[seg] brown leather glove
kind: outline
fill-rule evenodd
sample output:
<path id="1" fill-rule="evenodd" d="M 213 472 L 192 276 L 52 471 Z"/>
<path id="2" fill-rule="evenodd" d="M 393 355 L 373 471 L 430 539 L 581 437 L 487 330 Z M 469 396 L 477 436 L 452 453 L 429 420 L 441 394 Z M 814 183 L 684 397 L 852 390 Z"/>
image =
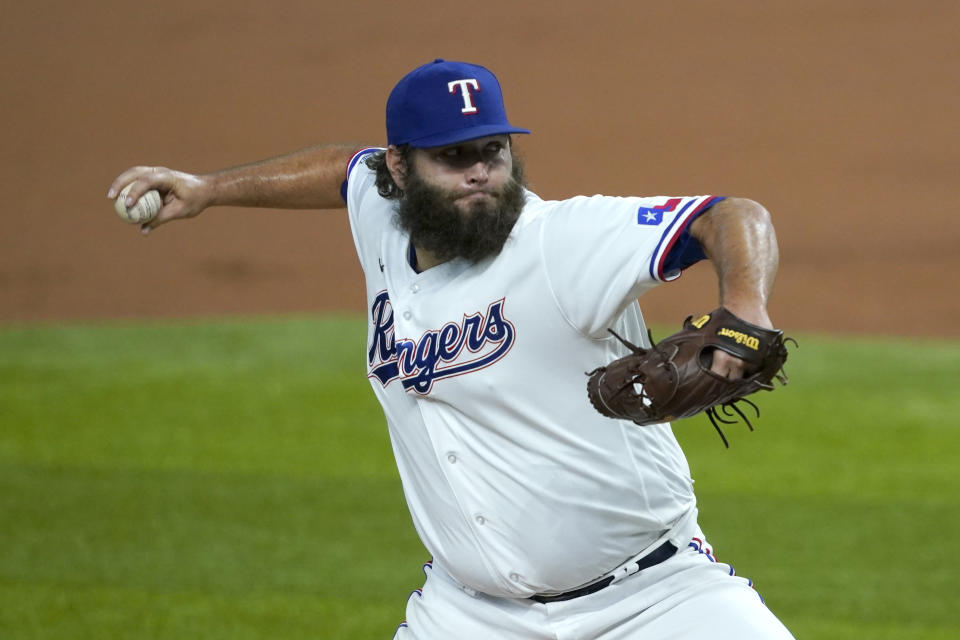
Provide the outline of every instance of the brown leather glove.
<path id="1" fill-rule="evenodd" d="M 686 319 L 682 330 L 648 349 L 640 348 L 613 334 L 634 352 L 589 373 L 587 388 L 590 401 L 596 410 L 607 417 L 630 420 L 639 425 L 648 425 L 691 416 L 706 411 L 725 444 L 729 446 L 717 422 L 732 424 L 717 412 L 718 407 L 728 416 L 739 415 L 752 431 L 751 423 L 734 403 L 743 400 L 756 409 L 756 405 L 743 397 L 760 390 L 774 390 L 773 379 L 785 385 L 788 379 L 782 368 L 788 356 L 782 331 L 763 328 L 742 320 L 721 307 L 694 320 L 692 315 Z M 709 370 L 714 349 L 720 349 L 746 362 L 744 378 L 728 379 Z"/>

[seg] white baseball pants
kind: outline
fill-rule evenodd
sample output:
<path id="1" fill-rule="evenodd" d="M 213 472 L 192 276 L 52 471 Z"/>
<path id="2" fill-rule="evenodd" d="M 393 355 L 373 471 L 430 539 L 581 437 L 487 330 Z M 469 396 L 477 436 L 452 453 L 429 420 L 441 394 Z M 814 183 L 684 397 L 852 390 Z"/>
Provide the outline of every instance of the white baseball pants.
<path id="1" fill-rule="evenodd" d="M 542 604 L 531 600 L 500 598 L 470 592 L 461 587 L 440 566 L 425 565 L 427 577 L 424 587 L 411 594 L 406 611 L 407 619 L 396 632 L 395 640 L 663 640 L 791 640 L 793 636 L 765 605 L 749 580 L 734 576 L 730 565 L 716 562 L 705 544 L 696 540 L 672 558 L 593 594 L 566 601 Z"/>

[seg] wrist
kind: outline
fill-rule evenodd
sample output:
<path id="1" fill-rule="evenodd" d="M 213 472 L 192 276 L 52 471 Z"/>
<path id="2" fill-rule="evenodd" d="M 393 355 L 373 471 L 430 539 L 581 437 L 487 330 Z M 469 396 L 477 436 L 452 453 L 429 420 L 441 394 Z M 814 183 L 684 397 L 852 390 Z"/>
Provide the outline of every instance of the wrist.
<path id="1" fill-rule="evenodd" d="M 205 174 L 193 176 L 195 200 L 201 210 L 214 206 L 218 206 L 230 204 L 224 197 L 224 191 L 221 176 L 217 174 Z"/>
<path id="2" fill-rule="evenodd" d="M 751 324 L 766 328 L 772 328 L 773 324 L 767 311 L 765 303 L 761 301 L 752 301 L 736 299 L 730 300 L 722 300 L 721 305 L 733 314 L 742 320 Z"/>

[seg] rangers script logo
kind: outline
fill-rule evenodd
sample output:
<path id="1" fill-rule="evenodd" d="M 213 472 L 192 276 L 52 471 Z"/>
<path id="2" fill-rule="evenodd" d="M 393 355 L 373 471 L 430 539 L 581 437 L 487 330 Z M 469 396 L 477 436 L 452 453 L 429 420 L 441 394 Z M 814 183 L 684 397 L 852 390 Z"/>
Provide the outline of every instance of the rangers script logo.
<path id="1" fill-rule="evenodd" d="M 491 303 L 485 313 L 478 312 L 464 317 L 459 323 L 450 322 L 437 330 L 428 330 L 417 340 L 395 338 L 394 314 L 387 291 L 382 291 L 375 298 L 371 308 L 373 335 L 368 351 L 369 377 L 378 379 L 384 387 L 399 377 L 404 389 L 423 395 L 428 394 L 436 380 L 473 372 L 489 366 L 504 357 L 511 349 L 515 340 L 515 326 L 503 316 L 504 298 Z"/>

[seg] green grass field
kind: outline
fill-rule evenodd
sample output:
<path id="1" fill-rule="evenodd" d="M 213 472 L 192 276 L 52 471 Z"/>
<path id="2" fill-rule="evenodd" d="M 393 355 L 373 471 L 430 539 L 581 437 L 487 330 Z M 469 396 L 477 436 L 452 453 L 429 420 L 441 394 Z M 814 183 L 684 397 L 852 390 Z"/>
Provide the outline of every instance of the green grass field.
<path id="1" fill-rule="evenodd" d="M 0 638 L 180 638 L 389 639 L 403 616 L 407 595 L 422 583 L 421 563 L 427 558 L 407 515 L 380 411 L 366 382 L 362 355 L 365 330 L 359 317 L 260 319 L 188 323 L 0 329 Z M 721 557 L 755 580 L 762 596 L 799 638 L 957 639 L 960 565 L 949 546 L 951 532 L 960 529 L 957 417 L 960 413 L 960 342 L 856 340 L 802 336 L 787 366 L 792 381 L 785 390 L 757 397 L 763 413 L 755 434 L 735 426 L 725 429 L 732 448 L 726 451 L 705 417 L 676 424 L 697 481 L 702 523 Z"/>

